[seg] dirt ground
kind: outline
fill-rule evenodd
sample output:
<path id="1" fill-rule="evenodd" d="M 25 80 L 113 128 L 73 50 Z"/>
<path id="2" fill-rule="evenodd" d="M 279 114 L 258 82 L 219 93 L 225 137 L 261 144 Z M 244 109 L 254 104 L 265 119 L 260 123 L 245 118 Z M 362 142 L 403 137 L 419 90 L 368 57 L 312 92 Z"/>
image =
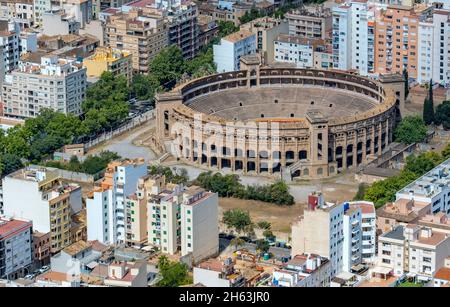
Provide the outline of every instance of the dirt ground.
<path id="1" fill-rule="evenodd" d="M 263 202 L 251 200 L 245 200 L 233 198 L 219 198 L 219 218 L 222 219 L 223 212 L 230 209 L 241 209 L 249 211 L 251 217 L 253 222 L 263 221 L 262 220 L 270 222 L 272 226 L 272 231 L 277 232 L 290 233 L 291 230 L 290 225 L 297 217 L 303 214 L 303 205 L 298 203 L 292 206 L 280 206 Z"/>

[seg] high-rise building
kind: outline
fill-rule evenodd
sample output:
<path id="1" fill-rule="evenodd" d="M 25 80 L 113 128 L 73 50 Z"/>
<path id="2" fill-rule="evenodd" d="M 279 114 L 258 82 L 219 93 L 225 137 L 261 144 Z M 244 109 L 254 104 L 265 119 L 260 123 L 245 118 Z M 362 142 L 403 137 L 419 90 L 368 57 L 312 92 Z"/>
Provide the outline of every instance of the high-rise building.
<path id="1" fill-rule="evenodd" d="M 50 171 L 44 168 L 28 167 L 17 171 L 7 176 L 3 180 L 4 206 L 4 211 L 5 215 L 14 217 L 27 219 L 33 221 L 33 228 L 38 231 L 44 233 L 50 232 L 51 252 L 55 253 L 72 243 L 70 233 L 72 221 L 72 216 L 78 214 L 82 209 L 82 199 L 81 186 L 74 184 L 68 184 L 63 181 L 56 172 Z"/>
<path id="2" fill-rule="evenodd" d="M 333 8 L 333 28 L 332 32 L 333 54 L 333 67 L 342 70 L 355 70 L 362 75 L 368 75 L 374 72 L 374 12 L 368 9 L 367 0 L 354 0 L 349 3 Z"/>
<path id="3" fill-rule="evenodd" d="M 30 63 L 20 62 L 19 68 L 6 75 L 2 88 L 2 97 L 4 108 L 4 115 L 12 117 L 23 118 L 36 117 L 42 108 L 50 108 L 61 113 L 78 115 L 82 114 L 81 105 L 85 98 L 87 84 L 86 79 L 86 69 L 82 67 L 82 64 L 76 60 L 59 58 L 55 56 L 41 58 L 41 63 Z"/>
<path id="4" fill-rule="evenodd" d="M 418 39 L 419 17 L 414 8 L 412 7 L 396 5 L 391 5 L 376 19 L 375 34 L 375 72 L 380 74 L 401 73 L 406 69 L 410 78 L 417 79 L 418 51 Z"/>
<path id="5" fill-rule="evenodd" d="M 148 243 L 159 247 L 163 253 L 174 254 L 181 248 L 181 256 L 190 255 L 195 263 L 214 255 L 218 252 L 218 197 L 216 193 L 208 192 L 201 188 L 194 186 L 187 188 L 180 185 L 167 186 L 158 193 L 151 196 L 148 202 Z"/>
<path id="6" fill-rule="evenodd" d="M 4 73 L 9 72 L 16 68 L 17 68 L 20 58 L 20 28 L 18 24 L 14 22 L 9 22 L 6 20 L 0 20 L 0 45 L 2 48 L 3 54 L 3 58 L 2 62 L 4 66 L 1 70 L 2 74 L 0 77 L 2 78 L 4 77 Z"/>
<path id="7" fill-rule="evenodd" d="M 129 12 L 119 12 L 108 17 L 105 26 L 105 38 L 104 45 L 113 48 L 130 52 L 132 55 L 132 63 L 134 72 L 141 73 L 149 73 L 149 64 L 158 53 L 169 44 L 169 27 L 167 22 L 162 16 L 155 14 L 144 14 L 142 10 L 134 10 Z"/>
<path id="8" fill-rule="evenodd" d="M 104 244 L 120 244 L 126 241 L 127 196 L 134 194 L 136 190 L 139 179 L 147 174 L 147 166 L 143 159 L 131 160 L 115 161 L 108 164 L 103 180 L 86 199 L 87 219 L 87 237 L 89 241 L 97 240 Z"/>

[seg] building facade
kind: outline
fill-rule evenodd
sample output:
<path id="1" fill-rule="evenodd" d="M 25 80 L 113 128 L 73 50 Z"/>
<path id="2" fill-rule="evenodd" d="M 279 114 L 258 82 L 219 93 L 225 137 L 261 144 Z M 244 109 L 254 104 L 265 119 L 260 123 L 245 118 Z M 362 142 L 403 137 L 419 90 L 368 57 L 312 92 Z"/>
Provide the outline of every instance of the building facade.
<path id="1" fill-rule="evenodd" d="M 12 218 L 0 217 L 0 278 L 15 279 L 22 277 L 29 272 L 32 261 L 32 231 L 33 225 L 31 221 L 22 219 Z"/>
<path id="2" fill-rule="evenodd" d="M 82 67 L 81 63 L 73 60 L 59 58 L 55 56 L 49 57 L 42 57 L 40 64 L 21 62 L 18 69 L 6 75 L 2 88 L 2 97 L 4 108 L 4 115 L 12 117 L 22 118 L 37 117 L 41 108 L 50 108 L 60 113 L 78 115 L 82 114 L 81 105 L 85 98 L 87 85 L 86 78 L 86 69 Z"/>
<path id="3" fill-rule="evenodd" d="M 87 77 L 92 78 L 99 78 L 104 71 L 111 72 L 115 76 L 124 76 L 126 79 L 129 86 L 131 84 L 133 75 L 132 56 L 130 52 L 104 47 L 99 47 L 95 49 L 95 54 L 83 60 L 83 65 L 86 69 Z"/>
<path id="4" fill-rule="evenodd" d="M 132 62 L 134 72 L 147 74 L 149 71 L 149 65 L 152 59 L 164 48 L 169 45 L 169 27 L 164 18 L 158 15 L 146 15 L 140 11 L 122 12 L 109 16 L 106 21 L 105 30 L 105 39 L 104 44 L 109 47 L 129 52 L 132 54 Z"/>
<path id="5" fill-rule="evenodd" d="M 296 67 L 303 68 L 310 68 L 317 67 L 315 63 L 316 53 L 324 53 L 326 50 L 326 44 L 324 40 L 317 40 L 288 35 L 279 35 L 274 41 L 274 47 L 275 51 L 274 56 L 274 60 L 277 62 L 291 63 L 296 65 Z M 320 66 L 322 66 L 321 62 Z"/>
<path id="6" fill-rule="evenodd" d="M 221 39 L 220 44 L 213 46 L 214 58 L 214 62 L 217 68 L 217 72 L 225 72 L 236 71 L 240 69 L 240 57 L 247 55 L 256 54 L 257 47 L 256 42 L 256 36 L 253 32 L 246 30 L 240 30 Z"/>
<path id="7" fill-rule="evenodd" d="M 81 211 L 82 207 L 81 192 L 80 186 L 73 184 L 65 184 L 59 176 L 54 172 L 44 169 L 40 169 L 30 167 L 16 171 L 3 179 L 4 205 L 4 211 L 6 215 L 32 220 L 34 229 L 43 233 L 50 233 L 51 253 L 55 253 L 65 247 L 71 244 L 70 232 L 73 215 Z M 16 196 L 21 194 L 21 198 Z"/>
<path id="8" fill-rule="evenodd" d="M 332 16 L 330 11 L 310 12 L 306 10 L 294 10 L 284 15 L 287 20 L 289 25 L 289 35 L 307 38 L 318 39 L 325 39 L 329 38 L 329 35 L 332 28 Z"/>
<path id="9" fill-rule="evenodd" d="M 97 240 L 104 244 L 120 244 L 126 241 L 127 196 L 131 195 L 136 191 L 138 179 L 147 174 L 147 166 L 143 159 L 132 160 L 116 161 L 109 163 L 103 180 L 86 199 L 87 219 L 87 236 L 89 241 Z"/>

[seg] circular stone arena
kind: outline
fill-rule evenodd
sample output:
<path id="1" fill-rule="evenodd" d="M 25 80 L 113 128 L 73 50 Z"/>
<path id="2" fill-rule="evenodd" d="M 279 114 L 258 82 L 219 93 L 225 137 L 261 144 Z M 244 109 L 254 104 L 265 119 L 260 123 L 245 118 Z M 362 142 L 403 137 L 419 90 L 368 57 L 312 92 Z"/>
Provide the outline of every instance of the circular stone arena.
<path id="1" fill-rule="evenodd" d="M 210 169 L 223 170 L 246 174 L 266 174 L 288 179 L 296 177 L 304 179 L 321 178 L 334 175 L 340 171 L 366 163 L 376 158 L 392 140 L 392 133 L 403 102 L 403 79 L 397 75 L 384 76 L 377 81 L 341 72 L 290 68 L 261 68 L 254 59 L 242 59 L 240 71 L 217 74 L 194 80 L 179 86 L 170 92 L 156 95 L 157 123 L 157 137 L 170 152 L 183 161 Z"/>

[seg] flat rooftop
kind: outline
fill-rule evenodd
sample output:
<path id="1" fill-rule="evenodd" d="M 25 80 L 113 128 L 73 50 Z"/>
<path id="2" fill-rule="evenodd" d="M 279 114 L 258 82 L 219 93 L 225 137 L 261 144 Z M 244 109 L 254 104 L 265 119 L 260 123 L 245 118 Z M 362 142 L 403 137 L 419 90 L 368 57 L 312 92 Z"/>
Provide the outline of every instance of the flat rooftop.
<path id="1" fill-rule="evenodd" d="M 442 163 L 428 172 L 418 179 L 408 185 L 401 190 L 397 192 L 397 198 L 401 198 L 402 195 L 411 195 L 417 197 L 421 197 L 432 198 L 441 193 L 444 188 L 450 185 L 450 159 L 448 159 Z"/>

